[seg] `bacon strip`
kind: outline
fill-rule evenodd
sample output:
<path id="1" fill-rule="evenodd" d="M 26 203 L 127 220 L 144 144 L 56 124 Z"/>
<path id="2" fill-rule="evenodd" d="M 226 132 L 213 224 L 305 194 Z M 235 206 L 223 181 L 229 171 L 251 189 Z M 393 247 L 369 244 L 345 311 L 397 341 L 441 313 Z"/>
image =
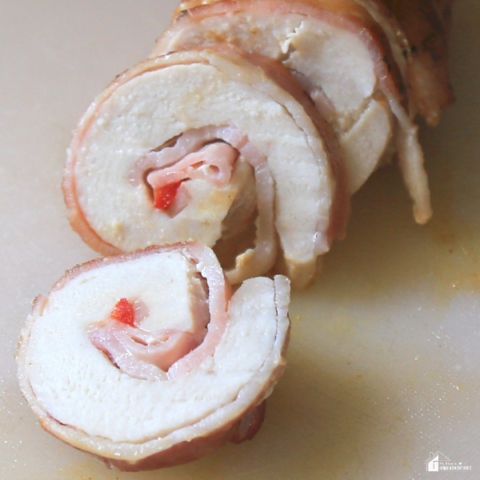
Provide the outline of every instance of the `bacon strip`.
<path id="1" fill-rule="evenodd" d="M 371 15 L 376 9 L 383 18 L 381 26 L 385 31 L 390 23 L 405 49 L 404 51 L 410 65 L 408 80 L 414 93 L 416 105 L 420 112 L 432 126 L 438 123 L 441 110 L 451 104 L 454 100 L 448 69 L 448 41 L 451 22 L 452 7 L 455 0 L 353 0 L 349 2 L 336 0 L 284 0 L 288 2 L 324 8 L 344 14 L 350 13 L 365 21 L 365 16 L 352 4 L 357 3 L 368 10 Z M 222 4 L 213 14 L 222 14 L 226 12 L 225 7 L 232 13 L 236 10 L 251 8 L 247 0 L 183 0 L 173 15 L 177 22 L 188 17 L 197 19 L 215 5 Z M 278 1 L 266 0 L 273 12 L 278 13 L 285 11 Z M 404 44 L 403 38 L 409 43 Z M 394 27 L 398 25 L 401 31 Z"/>

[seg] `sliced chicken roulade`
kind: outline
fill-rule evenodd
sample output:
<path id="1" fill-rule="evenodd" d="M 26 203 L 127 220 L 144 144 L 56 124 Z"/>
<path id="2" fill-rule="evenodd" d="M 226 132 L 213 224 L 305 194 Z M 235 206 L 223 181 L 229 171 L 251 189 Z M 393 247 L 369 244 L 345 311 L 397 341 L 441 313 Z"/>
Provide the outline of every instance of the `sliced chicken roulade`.
<path id="1" fill-rule="evenodd" d="M 284 370 L 289 331 L 287 311 L 289 300 L 289 281 L 284 277 L 249 279 L 230 299 L 230 288 L 212 250 L 197 244 L 180 244 L 172 247 L 154 247 L 127 255 L 97 260 L 75 268 L 59 281 L 47 297 L 39 297 L 21 337 L 17 359 L 22 392 L 45 430 L 73 446 L 102 458 L 106 463 L 127 471 L 158 468 L 188 462 L 208 453 L 229 441 L 237 443 L 253 437 L 263 422 L 266 399 Z"/>
<path id="2" fill-rule="evenodd" d="M 234 44 L 245 50 L 274 58 L 289 68 L 337 133 L 347 164 L 350 193 L 357 191 L 384 159 L 390 158 L 396 149 L 407 187 L 413 200 L 416 220 L 424 224 L 431 216 L 430 197 L 422 150 L 418 140 L 418 129 L 412 120 L 418 110 L 432 124 L 437 124 L 441 110 L 453 100 L 448 75 L 446 49 L 450 0 L 327 0 L 186 0 L 180 4 L 171 27 L 157 40 L 152 56 L 180 50 L 209 46 L 222 42 Z"/>
<path id="3" fill-rule="evenodd" d="M 317 257 L 329 250 L 333 238 L 343 237 L 349 209 L 345 170 L 335 135 L 287 70 L 278 63 L 258 55 L 248 55 L 235 48 L 226 46 L 205 50 L 184 52 L 146 61 L 117 78 L 97 99 L 81 121 L 72 143 L 65 175 L 64 190 L 72 224 L 86 242 L 104 255 L 125 252 L 148 246 L 195 240 L 217 249 L 230 281 L 234 283 L 268 272 L 277 261 L 298 288 L 305 286 L 315 274 Z"/>

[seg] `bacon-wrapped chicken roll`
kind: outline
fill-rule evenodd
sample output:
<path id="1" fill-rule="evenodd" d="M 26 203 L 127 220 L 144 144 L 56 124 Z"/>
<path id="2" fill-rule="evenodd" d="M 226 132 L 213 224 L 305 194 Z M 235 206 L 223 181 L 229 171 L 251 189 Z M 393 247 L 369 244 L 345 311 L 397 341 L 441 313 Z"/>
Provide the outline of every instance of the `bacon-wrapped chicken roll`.
<path id="1" fill-rule="evenodd" d="M 390 158 L 396 149 L 407 187 L 413 200 L 416 220 L 424 224 L 431 216 L 430 197 L 422 150 L 418 140 L 418 129 L 413 120 L 417 110 L 432 124 L 437 124 L 441 110 L 453 100 L 447 69 L 447 33 L 452 0 L 186 0 L 181 3 L 171 26 L 157 41 L 152 56 L 180 50 L 214 45 L 220 42 L 234 44 L 249 52 L 255 52 L 278 60 L 292 72 L 324 116 L 336 131 L 347 162 L 350 193 L 357 191 L 384 159 Z"/>
<path id="2" fill-rule="evenodd" d="M 197 51 L 182 52 L 146 61 L 118 77 L 97 99 L 82 119 L 73 140 L 66 169 L 64 191 L 72 225 L 93 248 L 104 254 L 116 254 L 150 246 L 193 240 L 218 249 L 230 280 L 233 284 L 267 272 L 278 262 L 297 288 L 307 285 L 316 271 L 316 258 L 328 250 L 334 238 L 343 237 L 349 208 L 345 169 L 334 134 L 288 71 L 277 62 L 258 55 L 248 55 L 235 48 L 226 46 Z"/>
<path id="3" fill-rule="evenodd" d="M 128 471 L 158 468 L 188 462 L 208 453 L 228 441 L 239 442 L 253 437 L 262 423 L 265 408 L 264 401 L 283 372 L 289 333 L 288 307 L 289 299 L 289 281 L 284 277 L 250 279 L 231 297 L 230 289 L 213 251 L 198 244 L 181 244 L 173 247 L 153 247 L 127 255 L 97 260 L 75 268 L 58 282 L 47 297 L 38 297 L 21 337 L 17 359 L 22 392 L 45 430 L 75 447 L 104 459 L 106 463 Z"/>

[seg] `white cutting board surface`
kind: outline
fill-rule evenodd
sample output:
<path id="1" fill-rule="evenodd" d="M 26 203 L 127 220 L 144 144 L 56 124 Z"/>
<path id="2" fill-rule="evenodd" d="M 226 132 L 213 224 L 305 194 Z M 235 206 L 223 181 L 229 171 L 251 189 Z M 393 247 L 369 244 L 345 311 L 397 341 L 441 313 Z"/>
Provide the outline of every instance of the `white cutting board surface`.
<path id="1" fill-rule="evenodd" d="M 176 2 L 172 0 L 15 0 L 0 0 L 0 220 L 1 224 L 0 407 L 0 479 L 5 480 L 129 480 L 244 479 L 380 480 L 480 478 L 480 12 L 479 0 L 463 0 L 456 5 L 451 64 L 458 102 L 446 112 L 440 128 L 422 131 L 432 186 L 435 218 L 426 228 L 413 224 L 409 201 L 395 167 L 378 172 L 353 200 L 353 215 L 346 240 L 335 245 L 315 286 L 306 292 L 293 294 L 291 309 L 293 327 L 288 369 L 268 403 L 266 423 L 255 439 L 239 446 L 229 445 L 201 461 L 161 471 L 129 475 L 106 469 L 101 463 L 44 433 L 21 397 L 16 381 L 15 346 L 34 296 L 47 292 L 66 269 L 97 256 L 69 229 L 60 188 L 65 151 L 76 122 L 96 94 L 118 73 L 145 58 L 158 34 L 165 28 Z M 471 472 L 426 473 L 424 463 L 431 452 L 440 451 L 452 461 L 473 467 Z"/>

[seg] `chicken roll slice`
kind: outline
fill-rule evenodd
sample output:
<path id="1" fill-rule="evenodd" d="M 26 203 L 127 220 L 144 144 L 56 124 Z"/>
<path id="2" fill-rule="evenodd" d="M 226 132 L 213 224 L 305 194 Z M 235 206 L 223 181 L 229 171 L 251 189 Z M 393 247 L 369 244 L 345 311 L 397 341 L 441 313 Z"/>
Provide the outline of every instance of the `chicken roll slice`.
<path id="1" fill-rule="evenodd" d="M 232 297 L 219 263 L 211 250 L 198 244 L 180 244 L 172 247 L 153 247 L 127 255 L 97 260 L 75 268 L 58 282 L 47 297 L 39 297 L 22 333 L 17 357 L 21 389 L 43 428 L 74 447 L 102 458 L 107 464 L 129 471 L 158 468 L 188 462 L 208 453 L 228 441 L 239 442 L 252 438 L 261 426 L 265 409 L 264 401 L 283 372 L 289 333 L 288 307 L 289 299 L 289 281 L 284 277 L 250 279 L 245 282 Z"/>
<path id="2" fill-rule="evenodd" d="M 87 243 L 103 254 L 126 252 L 152 245 L 194 240 L 212 247 L 221 245 L 223 265 L 232 284 L 266 273 L 277 263 L 282 264 L 296 287 L 304 287 L 312 278 L 316 269 L 316 258 L 329 250 L 333 238 L 343 237 L 349 209 L 345 170 L 334 134 L 287 70 L 278 63 L 258 55 L 246 55 L 238 49 L 226 46 L 207 50 L 184 52 L 146 61 L 117 78 L 97 99 L 82 119 L 73 140 L 66 169 L 64 190 L 72 224 Z"/>
<path id="3" fill-rule="evenodd" d="M 417 13 L 428 0 L 391 1 L 387 0 L 187 0 L 181 3 L 171 27 L 158 40 L 151 56 L 187 49 L 209 46 L 222 42 L 234 44 L 249 52 L 255 52 L 278 60 L 291 71 L 315 103 L 318 109 L 334 128 L 340 141 L 348 168 L 350 192 L 355 193 L 383 161 L 391 158 L 393 151 L 397 151 L 405 182 L 413 200 L 415 217 L 419 223 L 426 223 L 431 216 L 430 196 L 422 149 L 418 139 L 418 128 L 412 119 L 418 109 L 432 123 L 436 123 L 441 108 L 451 103 L 452 97 L 446 67 L 446 38 L 432 23 L 432 15 L 404 15 L 404 3 L 415 3 Z M 424 42 L 432 37 L 440 46 L 433 50 Z M 410 39 L 421 44 L 410 45 Z"/>

